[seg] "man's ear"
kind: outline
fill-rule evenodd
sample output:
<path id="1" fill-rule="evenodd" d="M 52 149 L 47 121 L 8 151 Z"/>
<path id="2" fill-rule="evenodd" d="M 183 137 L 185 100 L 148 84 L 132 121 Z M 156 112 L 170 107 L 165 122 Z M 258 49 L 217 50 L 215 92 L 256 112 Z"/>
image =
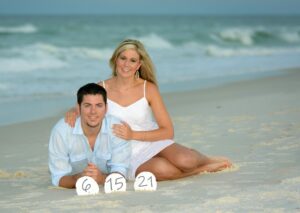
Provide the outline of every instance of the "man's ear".
<path id="1" fill-rule="evenodd" d="M 77 102 L 76 107 L 76 112 L 79 116 L 80 114 L 80 106 Z"/>

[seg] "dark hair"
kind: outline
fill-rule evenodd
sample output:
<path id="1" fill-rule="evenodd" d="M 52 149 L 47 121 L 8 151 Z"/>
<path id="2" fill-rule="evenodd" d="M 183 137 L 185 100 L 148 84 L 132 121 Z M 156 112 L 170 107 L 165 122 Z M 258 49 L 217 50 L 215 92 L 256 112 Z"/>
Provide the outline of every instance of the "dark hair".
<path id="1" fill-rule="evenodd" d="M 107 94 L 105 89 L 101 86 L 95 83 L 88 83 L 80 88 L 77 93 L 77 102 L 80 106 L 83 100 L 83 97 L 86 95 L 96 95 L 98 94 L 102 96 L 105 104 L 107 104 Z"/>

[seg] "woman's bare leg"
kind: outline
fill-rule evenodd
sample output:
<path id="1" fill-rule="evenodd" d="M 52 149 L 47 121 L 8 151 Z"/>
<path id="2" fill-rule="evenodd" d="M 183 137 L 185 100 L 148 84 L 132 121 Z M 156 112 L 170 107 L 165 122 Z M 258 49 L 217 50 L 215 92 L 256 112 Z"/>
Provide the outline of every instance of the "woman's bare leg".
<path id="1" fill-rule="evenodd" d="M 231 162 L 225 157 L 208 157 L 202 154 L 197 151 L 183 146 L 178 144 L 172 144 L 163 150 L 154 157 L 137 168 L 136 174 L 137 176 L 140 172 L 147 171 L 152 172 L 156 177 L 158 181 L 167 180 L 172 180 L 190 176 L 205 172 L 215 172 L 223 170 L 231 166 Z"/>
<path id="2" fill-rule="evenodd" d="M 158 181 L 171 180 L 187 177 L 192 175 L 196 175 L 202 171 L 195 170 L 190 172 L 183 172 L 177 168 L 167 160 L 165 158 L 159 157 L 153 157 L 153 158 L 149 160 L 143 164 L 139 167 L 138 168 L 136 172 L 136 176 L 140 173 L 144 171 L 147 171 L 153 173 Z"/>
<path id="3" fill-rule="evenodd" d="M 166 159 L 177 168 L 182 171 L 185 172 L 189 173 L 194 171 L 203 172 L 205 171 L 212 172 L 220 171 L 231 166 L 232 165 L 228 158 L 220 157 L 209 157 L 204 155 L 197 151 L 183 146 L 175 143 L 162 150 L 157 156 L 158 156 Z"/>

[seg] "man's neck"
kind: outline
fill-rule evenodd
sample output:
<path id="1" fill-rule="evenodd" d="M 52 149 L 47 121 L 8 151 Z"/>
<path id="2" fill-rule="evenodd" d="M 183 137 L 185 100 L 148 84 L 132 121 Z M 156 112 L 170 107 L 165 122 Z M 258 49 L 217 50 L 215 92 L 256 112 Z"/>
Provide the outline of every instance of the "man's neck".
<path id="1" fill-rule="evenodd" d="M 101 126 L 97 126 L 99 127 L 83 127 L 83 131 L 86 137 L 92 137 L 97 136 L 101 129 Z"/>
<path id="2" fill-rule="evenodd" d="M 90 146 L 93 151 L 95 143 L 95 142 L 98 135 L 101 129 L 102 123 L 100 123 L 100 125 L 96 127 L 91 127 L 86 124 L 81 123 L 81 126 L 84 134 L 88 140 Z"/>

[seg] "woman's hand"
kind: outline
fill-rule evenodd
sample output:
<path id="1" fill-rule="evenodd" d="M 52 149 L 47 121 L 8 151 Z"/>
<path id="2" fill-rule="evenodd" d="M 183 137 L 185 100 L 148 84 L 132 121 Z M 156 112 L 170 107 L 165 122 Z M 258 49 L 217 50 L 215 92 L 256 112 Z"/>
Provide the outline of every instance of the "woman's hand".
<path id="1" fill-rule="evenodd" d="M 76 126 L 75 125 L 76 119 L 79 115 L 79 113 L 76 107 L 72 108 L 68 111 L 67 112 L 65 116 L 65 122 L 69 124 L 72 127 Z"/>
<path id="2" fill-rule="evenodd" d="M 113 129 L 113 133 L 118 137 L 126 140 L 130 140 L 133 139 L 133 132 L 130 127 L 126 122 L 122 122 L 122 124 L 114 124 L 112 128 Z"/>

